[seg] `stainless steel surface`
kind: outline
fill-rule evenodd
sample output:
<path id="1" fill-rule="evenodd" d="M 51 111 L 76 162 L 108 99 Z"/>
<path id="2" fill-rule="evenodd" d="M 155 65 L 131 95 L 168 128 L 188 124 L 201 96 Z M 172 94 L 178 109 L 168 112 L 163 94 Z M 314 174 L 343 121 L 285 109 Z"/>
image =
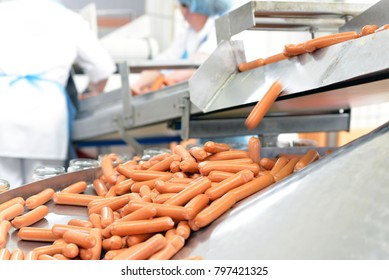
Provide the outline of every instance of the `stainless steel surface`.
<path id="1" fill-rule="evenodd" d="M 340 27 L 340 32 L 353 31 L 360 31 L 364 25 L 369 25 L 374 24 L 380 26 L 382 26 L 389 23 L 387 12 L 389 8 L 389 0 L 382 0 L 379 1 L 361 14 L 353 18 L 344 25 Z"/>
<path id="2" fill-rule="evenodd" d="M 138 73 L 144 70 L 153 70 L 174 69 L 175 69 L 198 68 L 201 64 L 201 62 L 194 60 L 189 59 L 187 60 L 163 61 L 148 60 L 142 61 L 133 61 L 129 64 L 130 72 L 133 73 Z"/>
<path id="3" fill-rule="evenodd" d="M 201 256 L 205 259 L 353 259 L 389 259 L 389 229 L 387 225 L 389 220 L 389 191 L 388 187 L 389 177 L 387 170 L 389 154 L 389 125 L 387 124 L 378 130 L 355 141 L 312 164 L 303 170 L 242 201 L 209 226 L 193 234 L 185 246 L 174 258 L 181 259 L 190 256 Z"/>
<path id="4" fill-rule="evenodd" d="M 337 32 L 340 26 L 344 25 L 346 21 L 369 8 L 372 4 L 366 3 L 314 2 L 304 1 L 296 2 L 276 1 L 251 1 L 219 18 L 216 22 L 217 41 L 229 40 L 232 36 L 248 29 L 273 30 L 285 30 L 289 31 L 294 30 L 325 31 Z"/>
<path id="5" fill-rule="evenodd" d="M 190 89 L 191 101 L 204 112 L 210 112 L 256 102 L 262 98 L 274 80 L 278 79 L 284 86 L 284 90 L 278 100 L 293 98 L 295 103 L 300 101 L 298 97 L 315 93 L 315 99 L 318 92 L 324 93 L 338 88 L 336 97 L 331 99 L 330 95 L 324 94 L 320 101 L 308 108 L 313 109 L 316 105 L 323 109 L 348 108 L 356 104 L 371 104 L 384 101 L 389 101 L 389 92 L 381 90 L 387 88 L 387 79 L 389 72 L 389 61 L 384 58 L 389 47 L 389 31 L 384 31 L 349 41 L 316 51 L 311 54 L 305 54 L 245 72 L 237 72 L 236 67 L 232 71 L 232 66 L 235 61 L 234 52 L 229 41 L 222 42 L 211 56 L 194 75 L 190 80 Z M 217 72 L 222 70 L 214 61 L 221 53 L 225 53 L 227 49 L 230 54 L 224 54 L 225 60 L 230 60 L 222 63 L 229 66 L 222 75 Z M 203 77 L 210 73 L 219 78 L 216 90 L 214 84 L 209 81 L 203 81 Z M 353 94 L 351 90 L 347 91 L 348 87 L 356 86 L 360 87 L 364 86 L 365 93 L 360 94 Z M 285 101 L 282 110 L 288 110 L 289 101 Z M 274 106 L 271 111 L 280 109 Z M 202 97 L 198 97 L 201 89 Z M 380 96 L 377 100 L 377 92 Z"/>

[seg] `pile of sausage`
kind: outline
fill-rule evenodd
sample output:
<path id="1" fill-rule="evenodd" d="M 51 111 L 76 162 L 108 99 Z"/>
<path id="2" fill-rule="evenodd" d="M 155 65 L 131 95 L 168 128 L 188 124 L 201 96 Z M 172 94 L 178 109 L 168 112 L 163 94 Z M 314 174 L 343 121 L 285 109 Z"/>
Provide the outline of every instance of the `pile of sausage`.
<path id="1" fill-rule="evenodd" d="M 201 147 L 193 147 L 188 149 L 181 145 L 176 145 L 171 153 L 163 153 L 143 162 L 134 160 L 115 165 L 116 154 L 104 156 L 101 163 L 103 175 L 89 186 L 83 181 L 77 182 L 57 192 L 49 188 L 27 198 L 16 197 L 0 205 L 0 259 L 26 260 L 63 260 L 72 259 L 93 260 L 102 259 L 106 260 L 141 259 L 159 260 L 170 259 L 184 246 L 192 231 L 196 231 L 210 224 L 238 202 L 301 169 L 320 157 L 315 149 L 310 150 L 304 155 L 283 155 L 275 159 L 260 157 L 260 140 L 256 137 L 251 137 L 248 144 L 248 151 L 231 149 L 227 144 L 208 141 Z M 44 204 L 51 200 L 58 205 L 74 205 L 87 207 L 87 219 L 71 219 L 65 224 L 55 224 L 49 229 L 30 226 L 47 216 L 49 209 Z M 11 226 L 18 230 L 18 237 L 22 240 L 49 242 L 50 245 L 37 247 L 28 252 L 23 252 L 20 248 L 10 251 L 6 248 L 8 234 Z M 93 195 L 84 193 L 87 188 L 92 188 Z"/>

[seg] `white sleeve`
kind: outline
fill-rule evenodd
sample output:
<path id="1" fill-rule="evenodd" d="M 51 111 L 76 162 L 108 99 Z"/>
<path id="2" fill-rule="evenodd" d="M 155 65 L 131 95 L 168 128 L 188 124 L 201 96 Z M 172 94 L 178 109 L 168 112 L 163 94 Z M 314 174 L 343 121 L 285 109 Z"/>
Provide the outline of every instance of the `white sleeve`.
<path id="1" fill-rule="evenodd" d="M 212 27 L 208 33 L 207 38 L 207 40 L 203 43 L 202 43 L 197 51 L 197 53 L 205 53 L 211 55 L 209 54 L 213 53 L 217 46 L 216 31 L 214 27 L 213 28 Z"/>
<path id="2" fill-rule="evenodd" d="M 185 50 L 185 41 L 187 34 L 186 36 L 186 33 L 181 36 L 177 37 L 168 48 L 156 56 L 155 60 L 161 61 L 159 60 L 177 60 L 181 59 L 182 55 Z"/>
<path id="3" fill-rule="evenodd" d="M 97 82 L 101 80 L 105 79 L 115 72 L 116 67 L 111 57 L 107 51 L 101 46 L 97 38 L 94 36 L 86 22 L 80 17 L 80 21 L 77 27 L 78 36 L 77 41 L 77 54 L 76 61 L 84 71 L 89 77 L 92 82 Z"/>

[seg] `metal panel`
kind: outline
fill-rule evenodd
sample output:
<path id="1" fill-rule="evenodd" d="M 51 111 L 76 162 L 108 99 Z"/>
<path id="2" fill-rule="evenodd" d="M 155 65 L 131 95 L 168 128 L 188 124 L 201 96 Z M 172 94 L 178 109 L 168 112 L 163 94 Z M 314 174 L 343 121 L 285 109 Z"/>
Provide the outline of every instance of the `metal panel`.
<path id="1" fill-rule="evenodd" d="M 209 226 L 194 233 L 185 246 L 174 258 L 181 259 L 190 256 L 201 256 L 205 259 L 343 259 L 389 259 L 389 204 L 389 190 L 388 186 L 389 176 L 387 170 L 389 154 L 389 123 L 376 131 L 355 141 L 312 164 L 301 171 L 242 201 Z"/>

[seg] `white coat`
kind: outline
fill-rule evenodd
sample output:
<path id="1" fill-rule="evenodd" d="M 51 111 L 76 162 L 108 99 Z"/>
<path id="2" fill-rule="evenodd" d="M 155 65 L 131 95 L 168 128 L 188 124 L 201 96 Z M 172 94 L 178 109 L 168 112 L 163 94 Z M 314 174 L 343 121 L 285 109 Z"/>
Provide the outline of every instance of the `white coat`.
<path id="1" fill-rule="evenodd" d="M 67 81 L 72 64 L 77 62 L 89 77 L 93 83 L 106 78 L 115 71 L 115 66 L 108 54 L 99 44 L 97 40 L 90 31 L 86 22 L 77 14 L 54 2 L 47 0 L 18 0 L 0 4 L 0 137 L 0 157 L 64 160 L 67 155 L 69 136 L 67 121 L 68 115 L 65 95 L 63 89 Z"/>

